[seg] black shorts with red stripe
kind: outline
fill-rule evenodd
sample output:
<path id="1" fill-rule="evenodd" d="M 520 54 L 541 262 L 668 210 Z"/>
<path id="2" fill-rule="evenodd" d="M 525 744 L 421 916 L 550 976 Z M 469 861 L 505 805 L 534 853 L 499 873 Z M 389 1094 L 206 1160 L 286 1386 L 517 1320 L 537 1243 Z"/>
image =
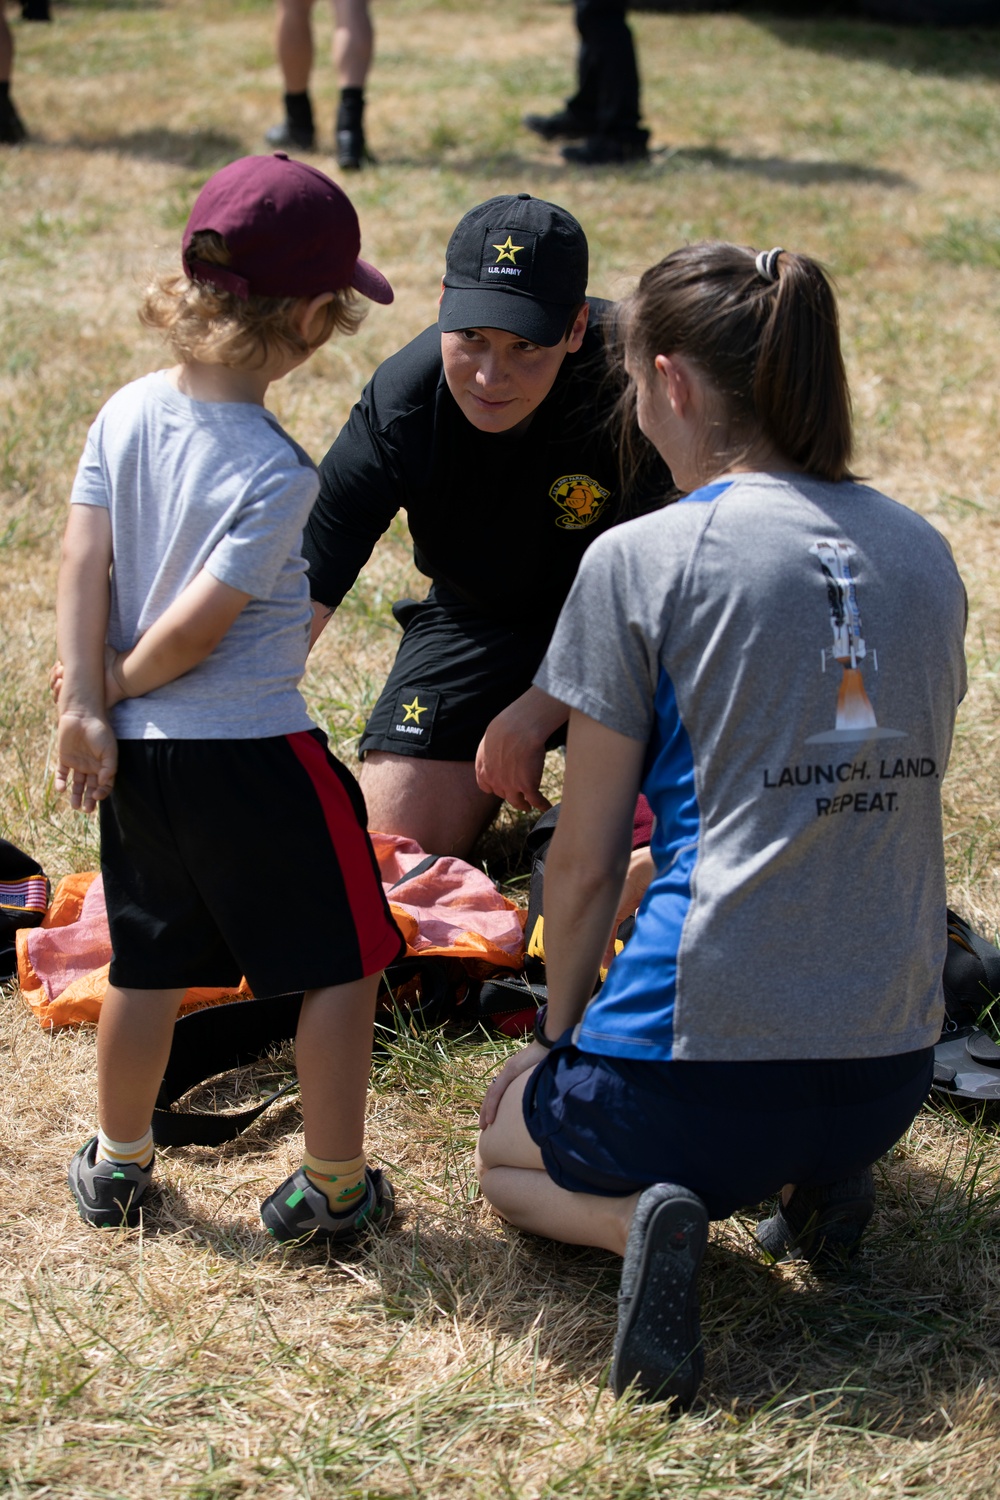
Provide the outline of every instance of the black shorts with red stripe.
<path id="1" fill-rule="evenodd" d="M 119 767 L 112 795 L 100 805 L 101 861 L 113 951 L 109 982 L 119 987 L 158 989 L 237 985 L 243 975 L 258 998 L 347 983 L 378 972 L 401 955 L 404 945 L 387 905 L 366 824 L 364 800 L 355 779 L 329 752 L 324 734 L 317 729 L 284 736 L 242 740 L 120 740 Z"/>

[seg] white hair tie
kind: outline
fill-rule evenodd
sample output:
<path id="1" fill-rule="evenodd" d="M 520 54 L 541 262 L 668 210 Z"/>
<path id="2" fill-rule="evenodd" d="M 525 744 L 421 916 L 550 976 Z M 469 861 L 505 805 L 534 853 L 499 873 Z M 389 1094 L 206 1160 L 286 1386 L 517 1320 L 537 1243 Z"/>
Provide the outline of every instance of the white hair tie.
<path id="1" fill-rule="evenodd" d="M 784 247 L 776 247 L 766 251 L 759 252 L 756 257 L 756 268 L 759 275 L 769 282 L 776 282 L 778 278 L 777 263 L 779 257 L 784 253 Z"/>

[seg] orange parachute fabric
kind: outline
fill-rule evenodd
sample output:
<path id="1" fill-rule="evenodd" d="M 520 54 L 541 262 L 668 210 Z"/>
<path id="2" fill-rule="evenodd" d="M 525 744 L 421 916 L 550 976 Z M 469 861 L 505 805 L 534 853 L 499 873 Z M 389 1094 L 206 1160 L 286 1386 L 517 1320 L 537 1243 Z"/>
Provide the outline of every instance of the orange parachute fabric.
<path id="1" fill-rule="evenodd" d="M 427 858 L 420 845 L 398 836 L 371 834 L 387 898 L 407 945 L 406 957 L 443 956 L 464 960 L 480 974 L 496 968 L 520 969 L 523 957 L 523 913 L 500 893 L 486 875 L 464 861 L 441 856 L 426 869 L 406 880 L 407 874 Z M 52 1028 L 97 1021 L 108 980 L 111 948 L 102 880 L 94 872 L 72 875 L 60 881 L 40 928 L 19 929 L 15 937 L 21 993 L 43 1027 Z M 190 988 L 183 999 L 182 1012 L 233 998 L 232 989 Z M 236 993 L 244 998 L 251 994 L 244 979 Z"/>

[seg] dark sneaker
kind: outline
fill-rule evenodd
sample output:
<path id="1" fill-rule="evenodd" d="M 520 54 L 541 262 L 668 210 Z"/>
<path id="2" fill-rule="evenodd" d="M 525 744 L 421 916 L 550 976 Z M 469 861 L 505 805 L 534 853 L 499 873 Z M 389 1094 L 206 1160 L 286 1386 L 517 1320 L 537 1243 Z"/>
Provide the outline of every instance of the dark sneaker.
<path id="1" fill-rule="evenodd" d="M 0 144 L 11 145 L 19 145 L 28 139 L 28 133 L 12 101 L 9 97 L 0 106 Z"/>
<path id="2" fill-rule="evenodd" d="M 146 1167 L 127 1165 L 106 1161 L 96 1162 L 97 1136 L 82 1146 L 70 1163 L 68 1181 L 82 1218 L 87 1222 L 101 1228 L 136 1227 L 140 1220 L 140 1206 L 152 1179 L 153 1157 Z"/>
<path id="3" fill-rule="evenodd" d="M 632 1387 L 643 1401 L 673 1401 L 681 1411 L 693 1404 L 703 1373 L 704 1361 L 700 1328 L 697 1279 L 707 1243 L 708 1218 L 704 1204 L 693 1192 L 673 1184 L 657 1184 L 646 1190 L 639 1198 L 628 1237 L 619 1290 L 618 1323 L 611 1369 L 611 1384 L 617 1397 Z"/>
<path id="4" fill-rule="evenodd" d="M 639 132 L 636 136 L 624 138 L 599 135 L 589 136 L 578 145 L 570 145 L 562 148 L 561 155 L 569 164 L 589 166 L 620 165 L 646 160 L 648 156 L 648 132 Z"/>
<path id="5" fill-rule="evenodd" d="M 281 123 L 270 128 L 265 134 L 265 142 L 273 148 L 279 150 L 293 148 L 303 150 L 312 150 L 315 145 L 315 131 L 294 125 L 286 118 Z"/>
<path id="6" fill-rule="evenodd" d="M 335 131 L 337 164 L 341 170 L 350 171 L 360 170 L 366 162 L 375 162 L 367 148 L 363 128 L 358 125 L 351 127 L 338 127 Z"/>
<path id="7" fill-rule="evenodd" d="M 312 1184 L 301 1167 L 261 1204 L 261 1216 L 265 1226 L 275 1239 L 283 1243 L 305 1242 L 317 1244 L 333 1243 L 348 1244 L 356 1240 L 369 1228 L 385 1229 L 394 1212 L 394 1194 L 391 1185 L 380 1170 L 366 1167 L 366 1196 L 358 1207 L 345 1214 L 332 1214 L 325 1194 Z"/>
<path id="8" fill-rule="evenodd" d="M 821 1271 L 841 1268 L 858 1252 L 864 1231 L 875 1209 L 875 1191 L 872 1173 L 870 1167 L 858 1175 L 821 1187 L 796 1186 L 788 1205 L 779 1205 L 774 1215 L 757 1226 L 756 1239 L 774 1259 L 804 1259 Z"/>
<path id="9" fill-rule="evenodd" d="M 592 133 L 594 124 L 584 121 L 570 110 L 564 109 L 551 115 L 529 114 L 524 117 L 522 122 L 525 127 L 546 141 L 580 139 Z"/>

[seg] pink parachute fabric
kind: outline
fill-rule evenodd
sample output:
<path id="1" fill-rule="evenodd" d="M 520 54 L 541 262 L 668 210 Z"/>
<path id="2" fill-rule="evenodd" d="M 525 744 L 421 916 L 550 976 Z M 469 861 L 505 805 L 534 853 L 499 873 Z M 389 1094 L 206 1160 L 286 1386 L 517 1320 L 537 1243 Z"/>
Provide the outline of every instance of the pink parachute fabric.
<path id="1" fill-rule="evenodd" d="M 498 968 L 520 969 L 523 957 L 523 912 L 501 894 L 485 874 L 462 860 L 441 856 L 420 872 L 405 878 L 428 858 L 414 841 L 373 832 L 372 839 L 390 906 L 407 944 L 407 959 L 435 956 L 464 960 L 477 974 Z M 102 881 L 96 873 L 73 874 L 59 882 L 41 927 L 16 932 L 18 973 L 22 995 L 44 1028 L 52 1028 L 97 1021 L 108 978 L 111 950 Z M 186 993 L 181 1012 L 233 998 L 233 990 L 195 987 Z M 236 994 L 246 999 L 250 993 L 244 979 Z M 254 886 L 248 881 L 247 900 L 256 899 Z"/>

